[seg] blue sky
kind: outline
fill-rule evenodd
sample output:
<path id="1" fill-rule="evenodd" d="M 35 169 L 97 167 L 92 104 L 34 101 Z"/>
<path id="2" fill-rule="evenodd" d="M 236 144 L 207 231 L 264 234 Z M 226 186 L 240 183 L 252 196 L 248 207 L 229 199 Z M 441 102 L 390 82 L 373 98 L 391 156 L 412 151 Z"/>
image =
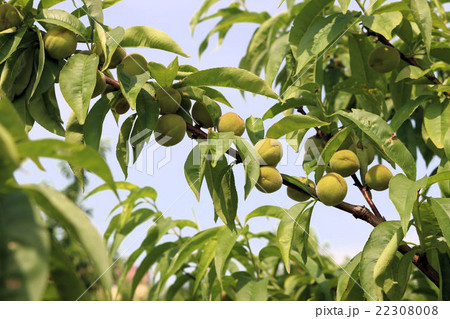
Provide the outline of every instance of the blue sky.
<path id="1" fill-rule="evenodd" d="M 105 23 L 113 27 L 117 26 L 128 27 L 136 25 L 147 25 L 167 32 L 191 58 L 179 57 L 180 64 L 190 64 L 202 69 L 223 66 L 238 66 L 240 58 L 245 54 L 246 47 L 256 26 L 252 24 L 240 24 L 233 27 L 221 47 L 215 51 L 216 37 L 212 38 L 208 49 L 199 61 L 197 52 L 199 45 L 216 20 L 199 25 L 193 38 L 190 33 L 189 21 L 203 0 L 168 0 L 164 1 L 148 0 L 124 0 L 105 11 Z M 202 229 L 214 226 L 212 204 L 206 185 L 202 188 L 201 201 L 197 202 L 184 177 L 184 161 L 195 143 L 186 137 L 183 142 L 170 149 L 170 162 L 158 169 L 154 167 L 154 174 L 130 167 L 128 181 L 141 186 L 150 186 L 156 189 L 158 193 L 157 205 L 164 214 L 179 219 L 192 219 L 194 210 Z M 315 208 L 311 224 L 313 230 L 318 236 L 322 246 L 329 248 L 324 253 L 331 253 L 339 262 L 344 260 L 345 256 L 353 256 L 362 249 L 372 229 L 370 225 L 354 219 L 351 215 L 319 203 Z M 238 217 L 242 220 L 254 209 L 263 205 L 274 205 L 288 208 L 297 203 L 287 198 L 285 187 L 271 195 L 263 194 L 254 189 L 246 201 L 243 200 L 244 171 L 242 166 L 236 166 L 235 171 L 236 182 L 239 195 Z M 247 94 L 245 101 L 237 90 L 220 89 L 232 104 L 235 112 L 245 119 L 251 115 L 261 117 L 268 108 L 277 102 L 273 100 Z M 26 162 L 16 176 L 20 182 L 38 183 L 43 181 L 59 189 L 67 183 L 54 160 L 43 160 L 47 172 L 40 172 L 32 163 Z M 93 210 L 93 221 L 102 233 L 108 225 L 107 215 L 117 201 L 111 192 L 104 192 L 87 200 L 83 205 Z M 304 153 L 297 154 L 287 146 L 284 161 L 278 168 L 281 172 L 295 176 L 304 175 L 300 163 L 295 164 L 298 157 L 302 158 Z M 388 219 L 398 219 L 398 215 L 388 196 L 388 191 L 373 193 L 374 201 L 383 215 Z M 285 6 L 278 8 L 279 0 L 247 0 L 247 7 L 252 11 L 266 10 L 273 15 L 285 10 Z M 104 122 L 103 140 L 114 149 L 117 142 L 118 128 L 110 113 Z M 176 55 L 157 50 L 129 49 L 128 52 L 139 52 L 145 55 L 147 59 L 168 65 Z M 126 256 L 136 248 L 145 235 L 148 224 L 139 229 L 122 244 L 121 252 Z M 259 218 L 250 222 L 251 231 L 268 230 L 276 230 L 276 221 Z M 365 204 L 363 197 L 352 183 L 351 179 L 347 179 L 349 190 L 346 201 L 356 204 Z M 106 155 L 116 181 L 125 179 L 112 151 Z M 36 125 L 31 132 L 31 139 L 56 137 Z M 59 99 L 63 120 L 67 120 L 71 111 L 59 93 Z M 86 193 L 102 183 L 98 178 L 89 174 L 90 183 L 86 189 Z M 154 154 L 155 163 L 164 158 L 166 149 L 160 148 Z M 418 164 L 418 177 L 428 174 L 421 158 Z M 71 11 L 74 7 L 70 0 L 55 7 Z M 232 111 L 227 106 L 222 105 L 222 112 Z M 275 121 L 266 121 L 265 125 L 266 129 Z M 256 250 L 262 243 L 252 242 Z M 232 1 L 223 1 L 218 4 L 222 6 Z M 407 237 L 413 241 L 417 236 L 411 235 Z M 435 167 L 438 163 L 434 161 L 430 167 Z M 431 194 L 439 194 L 435 188 Z M 127 117 L 122 116 L 120 123 Z M 81 0 L 75 1 L 80 6 Z M 144 162 L 150 159 L 143 157 Z"/>

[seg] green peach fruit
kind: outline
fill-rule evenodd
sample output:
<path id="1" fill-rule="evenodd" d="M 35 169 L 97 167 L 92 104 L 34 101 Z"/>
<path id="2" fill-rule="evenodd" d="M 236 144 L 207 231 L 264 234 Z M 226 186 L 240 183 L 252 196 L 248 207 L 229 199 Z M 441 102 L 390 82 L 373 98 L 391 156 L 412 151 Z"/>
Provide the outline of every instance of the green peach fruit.
<path id="1" fill-rule="evenodd" d="M 121 114 L 125 114 L 130 108 L 130 106 L 126 98 L 122 97 L 114 104 L 114 109 L 116 112 L 117 113 L 121 115 Z"/>
<path id="2" fill-rule="evenodd" d="M 72 55 L 75 51 L 77 46 L 77 39 L 75 34 L 71 31 L 61 27 L 54 27 L 48 31 L 44 38 L 44 45 L 46 50 L 50 56 L 54 59 L 58 60 L 62 59 L 67 58 Z"/>
<path id="3" fill-rule="evenodd" d="M 272 193 L 280 189 L 282 185 L 283 180 L 281 175 L 276 168 L 268 166 L 261 166 L 260 169 L 260 176 L 256 184 L 256 188 L 260 191 L 266 193 Z"/>
<path id="4" fill-rule="evenodd" d="M 386 166 L 382 165 L 377 165 L 368 170 L 365 176 L 365 181 L 368 186 L 372 189 L 379 191 L 381 191 L 386 190 L 389 186 L 389 182 L 393 175 L 389 169 Z"/>
<path id="5" fill-rule="evenodd" d="M 317 185 L 316 190 L 317 195 L 320 201 L 324 204 L 328 206 L 335 206 L 343 202 L 346 196 L 347 192 L 347 184 L 343 177 L 339 174 L 335 173 L 329 173 L 320 179 Z"/>
<path id="6" fill-rule="evenodd" d="M 104 92 L 106 88 L 106 83 L 105 76 L 102 71 L 97 70 L 96 83 L 92 97 L 92 98 L 96 97 Z"/>
<path id="7" fill-rule="evenodd" d="M 370 54 L 368 60 L 369 66 L 375 71 L 379 73 L 385 73 L 390 72 L 395 69 L 398 65 L 400 61 L 400 57 L 399 53 L 395 48 L 386 46 L 381 46 L 374 49 Z"/>
<path id="8" fill-rule="evenodd" d="M 280 161 L 283 155 L 283 149 L 281 144 L 278 140 L 271 138 L 267 138 L 257 142 L 254 147 L 255 151 L 259 154 L 260 158 L 259 161 L 261 165 L 276 166 Z"/>
<path id="9" fill-rule="evenodd" d="M 193 106 L 192 111 L 192 116 L 195 121 L 201 126 L 206 128 L 210 128 L 215 126 L 222 113 L 220 106 L 216 103 L 212 104 L 205 104 L 201 102 L 197 101 Z"/>
<path id="10" fill-rule="evenodd" d="M 360 168 L 360 162 L 358 158 L 355 153 L 349 150 L 341 150 L 334 153 L 330 160 L 330 167 L 332 171 L 337 173 L 344 177 L 350 176 L 357 172 Z"/>
<path id="11" fill-rule="evenodd" d="M 182 117 L 178 115 L 174 114 L 162 115 L 158 120 L 155 129 L 155 138 L 157 142 L 161 145 L 166 146 L 172 146 L 177 144 L 182 141 L 185 135 L 186 131 L 186 123 Z"/>
<path id="12" fill-rule="evenodd" d="M 295 189 L 291 187 L 287 187 L 287 196 L 293 200 L 300 202 L 303 202 L 309 199 L 310 195 L 305 192 L 304 191 Z M 309 186 L 310 188 L 314 188 L 315 186 L 314 182 L 304 177 L 297 177 L 297 178 L 300 182 Z"/>
<path id="13" fill-rule="evenodd" d="M 245 130 L 245 123 L 243 119 L 235 113 L 230 112 L 223 115 L 219 118 L 218 125 L 217 127 L 219 132 L 232 132 L 237 136 L 242 136 Z"/>
<path id="14" fill-rule="evenodd" d="M 136 76 L 145 73 L 147 70 L 147 61 L 143 55 L 138 53 L 133 53 L 128 55 L 122 60 L 121 65 L 123 66 L 123 70 L 127 73 L 132 76 Z"/>
<path id="15" fill-rule="evenodd" d="M 21 25 L 23 21 L 23 17 L 17 8 L 10 4 L 6 3 L 0 5 L 0 31 L 2 31 L 13 27 L 17 27 Z"/>
<path id="16" fill-rule="evenodd" d="M 123 59 L 125 58 L 127 54 L 125 49 L 121 47 L 117 47 L 117 48 L 114 52 L 111 58 L 110 63 L 108 67 L 109 69 L 113 69 L 117 67 L 118 65 L 122 63 Z M 95 54 L 99 56 L 100 63 L 102 66 L 105 62 L 105 56 L 101 47 L 96 45 L 93 50 Z"/>
<path id="17" fill-rule="evenodd" d="M 164 87 L 160 87 L 156 89 L 156 93 L 155 95 L 157 100 L 159 104 L 161 114 L 171 114 L 176 113 L 179 108 L 181 101 L 181 96 L 179 92 L 175 89 L 170 87 L 162 88 Z"/>

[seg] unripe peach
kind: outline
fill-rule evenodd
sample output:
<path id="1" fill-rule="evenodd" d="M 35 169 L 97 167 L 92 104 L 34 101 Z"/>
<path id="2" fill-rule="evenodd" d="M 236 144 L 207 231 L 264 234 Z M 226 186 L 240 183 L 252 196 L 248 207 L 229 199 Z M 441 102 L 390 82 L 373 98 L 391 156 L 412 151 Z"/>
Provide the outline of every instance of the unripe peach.
<path id="1" fill-rule="evenodd" d="M 332 171 L 337 173 L 344 177 L 347 177 L 357 172 L 360 168 L 360 162 L 358 158 L 355 153 L 349 150 L 341 150 L 334 153 L 330 160 L 330 167 Z"/>
<path id="2" fill-rule="evenodd" d="M 218 131 L 221 132 L 232 132 L 235 134 L 233 135 L 242 136 L 245 130 L 245 123 L 243 119 L 235 113 L 230 112 L 223 115 L 219 118 L 218 125 Z"/>
<path id="3" fill-rule="evenodd" d="M 395 48 L 386 46 L 381 46 L 376 48 L 370 53 L 368 61 L 370 67 L 375 71 L 379 73 L 386 73 L 391 71 L 395 69 L 398 65 L 400 61 L 400 56 L 398 52 Z"/>
<path id="4" fill-rule="evenodd" d="M 310 195 L 305 192 L 304 191 L 295 189 L 291 187 L 287 187 L 287 196 L 293 200 L 300 202 L 303 202 L 309 199 Z M 308 185 L 310 188 L 314 188 L 315 184 L 310 180 L 305 178 L 306 177 L 297 177 L 298 180 L 304 184 Z"/>
<path id="5" fill-rule="evenodd" d="M 372 189 L 379 191 L 381 191 L 386 190 L 389 186 L 389 182 L 393 175 L 389 169 L 386 166 L 382 165 L 377 165 L 368 170 L 365 176 L 365 181 L 368 186 Z"/>
<path id="6" fill-rule="evenodd" d="M 117 67 L 123 60 L 126 56 L 126 51 L 125 49 L 121 47 L 117 47 L 117 48 L 114 52 L 111 58 L 110 63 L 108 67 L 109 69 L 113 69 Z M 105 56 L 103 51 L 101 47 L 96 45 L 93 50 L 95 54 L 99 56 L 100 63 L 102 66 L 105 62 Z"/>
<path id="7" fill-rule="evenodd" d="M 75 52 L 77 45 L 77 39 L 75 34 L 71 31 L 61 27 L 54 27 L 48 31 L 44 38 L 44 42 L 45 48 L 50 56 L 54 59 L 58 60 L 66 58 L 70 56 Z"/>
<path id="8" fill-rule="evenodd" d="M 147 70 L 147 62 L 145 58 L 142 54 L 137 53 L 133 53 L 128 55 L 122 60 L 122 61 L 121 65 L 123 66 L 123 70 L 127 73 L 132 76 L 136 76 L 145 73 Z"/>
<path id="9" fill-rule="evenodd" d="M 121 115 L 121 114 L 125 114 L 130 108 L 130 106 L 126 98 L 122 97 L 114 104 L 114 109 L 116 112 L 117 113 Z"/>
<path id="10" fill-rule="evenodd" d="M 194 120 L 203 127 L 208 128 L 214 127 L 217 123 L 218 120 L 222 114 L 221 109 L 219 105 L 215 103 L 211 104 L 205 104 L 201 102 L 197 101 L 194 105 L 192 111 L 192 115 Z"/>
<path id="11" fill-rule="evenodd" d="M 276 166 L 280 161 L 283 155 L 283 149 L 281 144 L 278 140 L 271 138 L 267 138 L 262 140 L 258 141 L 254 147 L 255 151 L 259 154 L 260 158 L 259 160 L 261 165 Z"/>
<path id="12" fill-rule="evenodd" d="M 10 4 L 6 3 L 0 5 L 0 31 L 2 31 L 13 27 L 17 27 L 21 25 L 23 21 L 23 17 L 16 7 Z"/>
<path id="13" fill-rule="evenodd" d="M 257 182 L 256 187 L 259 191 L 266 193 L 272 193 L 280 189 L 282 185 L 283 180 L 281 175 L 276 168 L 268 166 L 261 166 L 260 169 L 260 176 Z"/>
<path id="14" fill-rule="evenodd" d="M 329 173 L 320 179 L 317 185 L 316 190 L 317 195 L 320 201 L 324 204 L 328 206 L 335 206 L 343 202 L 346 196 L 347 192 L 347 184 L 343 177 L 336 173 Z"/>
<path id="15" fill-rule="evenodd" d="M 161 114 L 171 114 L 176 113 L 179 107 L 181 100 L 181 95 L 176 89 L 169 87 L 164 88 L 160 87 L 156 89 L 156 98 L 159 104 Z"/>
<path id="16" fill-rule="evenodd" d="M 92 97 L 92 98 L 96 97 L 101 94 L 103 94 L 106 88 L 106 83 L 105 76 L 102 71 L 97 70 L 96 83 Z"/>
<path id="17" fill-rule="evenodd" d="M 161 145 L 166 146 L 172 146 L 177 144 L 182 141 L 185 135 L 186 131 L 186 124 L 184 120 L 181 116 L 174 114 L 162 115 L 158 120 L 155 129 L 155 138 L 157 142 Z"/>

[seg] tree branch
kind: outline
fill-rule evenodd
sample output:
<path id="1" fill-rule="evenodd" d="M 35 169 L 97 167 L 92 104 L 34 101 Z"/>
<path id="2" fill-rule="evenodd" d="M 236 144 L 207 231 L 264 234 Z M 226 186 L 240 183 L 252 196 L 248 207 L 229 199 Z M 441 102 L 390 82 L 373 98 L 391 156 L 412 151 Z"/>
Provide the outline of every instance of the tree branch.
<path id="1" fill-rule="evenodd" d="M 370 210 L 363 206 L 354 205 L 343 201 L 341 204 L 334 206 L 336 208 L 350 214 L 355 218 L 360 219 L 375 227 L 385 221 L 384 217 L 374 215 Z M 439 275 L 435 269 L 429 264 L 425 255 L 420 255 L 416 254 L 414 257 L 412 262 L 439 288 Z M 192 133 L 194 139 L 207 139 L 208 135 L 204 131 L 199 128 L 187 123 L 187 130 Z M 226 152 L 228 154 L 236 159 L 238 163 L 242 162 L 242 158 L 237 150 L 231 149 Z M 120 85 L 118 81 L 105 75 L 106 82 L 118 90 L 120 89 Z M 401 245 L 398 249 L 403 255 L 412 250 L 408 245 Z M 282 183 L 286 186 L 291 187 L 299 191 L 303 191 L 299 187 L 284 179 Z M 317 198 L 317 195 L 314 189 L 311 189 L 311 193 Z"/>

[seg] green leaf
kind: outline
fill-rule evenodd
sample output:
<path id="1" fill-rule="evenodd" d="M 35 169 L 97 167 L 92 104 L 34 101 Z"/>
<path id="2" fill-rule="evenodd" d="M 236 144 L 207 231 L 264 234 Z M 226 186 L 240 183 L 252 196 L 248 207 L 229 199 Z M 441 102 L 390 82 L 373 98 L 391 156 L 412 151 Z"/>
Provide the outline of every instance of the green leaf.
<path id="1" fill-rule="evenodd" d="M 377 15 L 363 16 L 361 20 L 364 25 L 374 31 L 383 35 L 386 39 L 391 40 L 392 38 L 391 32 L 401 23 L 403 17 L 401 12 L 396 11 L 394 12 L 388 12 Z"/>
<path id="2" fill-rule="evenodd" d="M 22 39 L 27 29 L 25 28 L 21 28 L 18 32 L 14 33 L 2 34 L 0 34 L 0 65 L 4 63 L 16 50 Z"/>
<path id="3" fill-rule="evenodd" d="M 280 69 L 282 62 L 285 58 L 286 55 L 289 48 L 289 36 L 290 35 L 286 34 L 281 36 L 273 42 L 268 53 L 268 59 L 265 68 L 265 78 L 268 83 L 272 85 Z"/>
<path id="4" fill-rule="evenodd" d="M 418 196 L 418 191 L 426 186 L 427 182 L 427 178 L 426 176 L 418 181 L 412 181 L 402 174 L 398 174 L 392 178 L 389 184 L 389 196 L 391 200 L 394 204 L 400 217 L 403 233 L 407 233 L 409 225 L 411 215 Z"/>
<path id="5" fill-rule="evenodd" d="M 316 106 L 317 102 L 315 97 L 311 94 L 305 92 L 298 98 L 291 98 L 273 105 L 263 116 L 263 120 L 270 119 L 283 112 L 290 109 L 297 108 L 304 105 L 309 106 Z"/>
<path id="6" fill-rule="evenodd" d="M 342 36 L 351 22 L 355 19 L 355 13 L 348 13 L 344 15 L 339 13 L 324 18 L 324 17 L 317 18 L 304 35 L 298 45 L 297 56 L 297 63 L 296 74 L 298 74 L 309 64 L 311 60 L 319 55 L 330 46 L 332 46 L 334 42 Z"/>
<path id="7" fill-rule="evenodd" d="M 247 215 L 245 219 L 245 223 L 246 223 L 251 219 L 257 217 L 270 217 L 278 219 L 282 219 L 286 214 L 286 209 L 276 206 L 262 206 L 258 208 L 257 208 Z"/>
<path id="8" fill-rule="evenodd" d="M 38 211 L 32 205 L 28 197 L 22 191 L 16 190 L 8 193 L 0 193 L 0 233 L 2 234 L 0 238 L 0 257 L 2 268 L 0 275 L 0 299 L 6 301 L 12 301 L 41 300 L 47 284 L 49 269 L 49 253 L 50 245 L 48 232 Z"/>
<path id="9" fill-rule="evenodd" d="M 286 116 L 279 121 L 272 125 L 268 130 L 265 137 L 269 137 L 277 139 L 289 133 L 303 129 L 309 128 L 329 125 L 329 123 L 324 122 L 312 116 L 308 115 L 300 115 L 296 114 L 294 115 L 290 115 Z"/>
<path id="10" fill-rule="evenodd" d="M 79 242 L 94 265 L 95 271 L 106 290 L 110 289 L 112 282 L 112 273 L 107 271 L 111 265 L 111 261 L 107 253 L 107 250 L 102 238 L 85 213 L 74 203 L 63 194 L 47 186 L 39 185 L 23 185 L 23 189 L 31 196 L 48 216 L 54 219 L 74 238 Z"/>
<path id="11" fill-rule="evenodd" d="M 115 182 L 115 189 L 120 190 L 132 190 L 140 188 L 138 186 L 128 182 L 123 181 L 121 182 Z M 109 184 L 104 184 L 97 187 L 84 197 L 85 200 L 90 197 L 102 191 L 108 190 L 112 190 L 112 189 Z"/>
<path id="12" fill-rule="evenodd" d="M 388 221 L 380 224 L 374 229 L 365 245 L 362 253 L 361 268 L 361 285 L 365 292 L 366 298 L 369 300 L 383 300 L 382 289 L 381 283 L 379 279 L 383 279 L 383 273 L 387 272 L 391 262 L 394 257 L 398 247 L 402 240 L 404 235 L 399 221 Z"/>
<path id="13" fill-rule="evenodd" d="M 195 272 L 195 281 L 193 291 L 194 289 L 194 293 L 196 292 L 207 271 L 215 256 L 216 248 L 218 241 L 216 238 L 215 240 L 211 240 L 206 246 L 202 253 Z"/>
<path id="14" fill-rule="evenodd" d="M 250 118 L 247 118 L 245 123 L 246 125 L 246 130 L 249 137 L 252 143 L 255 144 L 260 140 L 264 138 L 264 124 L 262 119 L 260 118 L 256 118 L 252 116 L 248 117 Z"/>
<path id="15" fill-rule="evenodd" d="M 221 159 L 230 148 L 235 141 L 235 136 L 233 132 L 220 132 L 218 133 L 214 132 L 210 132 L 207 140 L 208 148 L 210 152 L 211 156 L 212 166 L 215 167 L 220 159 Z"/>
<path id="16" fill-rule="evenodd" d="M 390 123 L 390 125 L 393 131 L 396 132 L 407 119 L 411 117 L 411 116 L 417 108 L 419 106 L 426 100 L 430 97 L 426 95 L 423 95 L 418 97 L 414 100 L 409 101 L 403 106 L 398 110 L 395 113 Z"/>
<path id="17" fill-rule="evenodd" d="M 103 127 L 103 123 L 107 113 L 111 110 L 111 103 L 115 94 L 108 94 L 102 96 L 93 106 L 87 115 L 86 120 L 84 126 L 84 134 L 86 145 L 88 145 L 98 152 L 100 143 Z"/>
<path id="18" fill-rule="evenodd" d="M 343 267 L 343 272 L 340 276 L 338 281 L 336 293 L 336 301 L 354 301 L 358 300 L 361 301 L 363 300 L 364 292 L 360 287 L 359 278 L 361 255 L 359 252 L 355 257 L 353 257 L 349 263 Z"/>
<path id="19" fill-rule="evenodd" d="M 135 26 L 125 29 L 125 33 L 123 39 L 120 44 L 120 46 L 125 47 L 150 48 L 154 49 L 158 49 L 170 52 L 186 57 L 189 57 L 174 40 L 168 35 L 164 32 L 160 30 L 146 26 Z"/>
<path id="20" fill-rule="evenodd" d="M 269 84 L 254 74 L 246 70 L 230 67 L 220 67 L 200 71 L 193 73 L 185 78 L 182 82 L 184 86 L 213 86 L 233 88 L 277 99 L 278 97 L 276 93 L 271 89 Z"/>
<path id="21" fill-rule="evenodd" d="M 297 51 L 299 44 L 304 36 L 315 19 L 317 15 L 319 15 L 330 3 L 335 2 L 332 0 L 318 0 L 314 1 L 310 1 L 305 4 L 301 10 L 297 15 L 294 20 L 293 25 L 290 31 L 289 37 L 289 41 L 295 57 L 297 55 Z"/>
<path id="22" fill-rule="evenodd" d="M 339 111 L 338 114 L 353 122 L 366 134 L 384 151 L 388 158 L 398 164 L 404 171 L 408 178 L 415 180 L 416 178 L 416 166 L 414 158 L 406 147 L 397 137 L 392 129 L 380 116 L 363 110 L 353 109 L 351 113 L 348 113 L 343 111 Z"/>
<path id="23" fill-rule="evenodd" d="M 163 65 L 152 61 L 148 63 L 148 68 L 152 77 L 163 87 L 170 87 L 175 79 L 177 75 L 179 67 L 178 62 L 178 57 L 176 57 L 167 68 Z"/>
<path id="24" fill-rule="evenodd" d="M 448 246 L 450 247 L 450 198 L 430 198 L 429 201 L 434 214 L 438 222 L 440 228 Z"/>
<path id="25" fill-rule="evenodd" d="M 222 275 L 224 272 L 224 267 L 227 260 L 232 250 L 235 245 L 236 241 L 240 233 L 232 231 L 228 228 L 224 227 L 218 234 L 217 243 L 215 250 L 215 254 L 214 258 L 215 266 L 217 277 L 220 283 L 222 283 Z"/>
<path id="26" fill-rule="evenodd" d="M 32 99 L 28 106 L 28 110 L 33 119 L 44 128 L 48 131 L 54 134 L 61 136 L 65 136 L 65 131 L 62 125 L 59 110 L 56 99 L 54 90 L 52 88 L 50 91 L 43 94 Z"/>
<path id="27" fill-rule="evenodd" d="M 197 200 L 200 200 L 200 191 L 202 184 L 205 171 L 207 156 L 208 148 L 206 143 L 200 143 L 194 147 L 188 156 L 185 163 L 184 167 L 185 177 L 188 184 L 196 196 Z"/>
<path id="28" fill-rule="evenodd" d="M 84 38 L 87 38 L 87 31 L 85 27 L 80 20 L 73 15 L 63 10 L 57 9 L 43 9 L 36 17 L 36 21 L 60 26 L 73 32 L 79 35 Z"/>
<path id="29" fill-rule="evenodd" d="M 88 111 L 89 105 L 95 88 L 97 73 L 97 69 L 99 62 L 98 56 L 94 55 L 74 54 L 60 72 L 60 88 L 63 96 L 76 115 L 81 125 L 84 124 Z"/>
<path id="30" fill-rule="evenodd" d="M 268 294 L 267 288 L 269 279 L 267 278 L 256 281 L 252 280 L 248 278 L 241 278 L 236 285 L 236 301 L 266 301 Z"/>
<path id="31" fill-rule="evenodd" d="M 83 126 L 79 124 L 79 123 L 74 113 L 72 112 L 69 117 L 67 124 L 65 140 L 67 143 L 84 145 Z M 83 172 L 83 168 L 75 165 L 70 165 L 71 168 L 75 176 L 79 181 L 82 188 L 84 189 L 85 181 L 85 177 Z"/>
<path id="32" fill-rule="evenodd" d="M 2 184 L 12 177 L 13 172 L 19 167 L 20 163 L 19 154 L 15 143 L 13 138 L 9 132 L 0 124 L 0 185 Z"/>
<path id="33" fill-rule="evenodd" d="M 351 0 L 338 0 L 338 2 L 341 8 L 341 12 L 345 14 L 347 11 L 350 4 Z"/>
<path id="34" fill-rule="evenodd" d="M 125 32 L 125 30 L 121 27 L 117 27 L 113 29 L 106 32 L 105 33 L 106 41 L 105 46 L 106 48 L 105 61 L 102 67 L 102 72 L 108 69 L 112 57 L 114 53 L 118 47 L 124 36 Z"/>
<path id="35" fill-rule="evenodd" d="M 424 124 L 427 132 L 430 138 L 436 147 L 440 149 L 444 148 L 444 141 L 446 133 L 449 127 L 450 119 L 450 103 L 446 102 L 441 103 L 438 99 L 436 99 L 425 107 L 424 118 Z"/>
<path id="36" fill-rule="evenodd" d="M 123 95 L 127 100 L 130 106 L 133 111 L 136 107 L 136 101 L 139 94 L 146 83 L 150 78 L 150 73 L 147 71 L 139 75 L 135 76 L 130 75 L 123 70 L 123 65 L 118 65 L 117 70 L 118 77 L 120 84 L 120 88 Z"/>
<path id="37" fill-rule="evenodd" d="M 251 144 L 247 141 L 240 137 L 236 137 L 235 143 L 240 155 L 242 160 L 245 168 L 245 173 L 246 179 L 244 188 L 245 192 L 245 199 L 247 198 L 250 192 L 256 184 L 259 178 L 260 174 L 260 167 L 258 159 L 258 155 Z"/>
<path id="38" fill-rule="evenodd" d="M 116 148 L 116 157 L 123 172 L 126 179 L 128 174 L 127 172 L 130 152 L 129 141 L 130 136 L 134 121 L 136 116 L 133 114 L 128 117 L 123 123 L 120 129 L 119 137 L 118 142 Z"/>
<path id="39" fill-rule="evenodd" d="M 86 7 L 86 10 L 89 17 L 94 19 L 98 22 L 103 23 L 103 15 L 102 4 L 102 0 L 82 0 Z"/>
<path id="40" fill-rule="evenodd" d="M 429 70 L 422 70 L 421 68 L 411 65 L 407 65 L 409 66 L 405 66 L 402 70 L 398 72 L 397 76 L 395 78 L 395 82 L 399 82 L 405 79 L 418 79 L 420 78 L 429 72 Z"/>
<path id="41" fill-rule="evenodd" d="M 429 177 L 427 181 L 427 185 L 426 186 L 428 187 L 435 183 L 443 181 L 450 180 L 450 171 L 442 171 L 444 172 L 439 172 L 436 174 Z"/>
<path id="42" fill-rule="evenodd" d="M 206 14 L 209 9 L 216 3 L 220 1 L 221 0 L 204 0 L 199 9 L 192 17 L 190 23 L 190 27 L 192 35 L 194 35 L 194 32 L 197 25 L 204 14 Z"/>
<path id="43" fill-rule="evenodd" d="M 427 52 L 430 52 L 432 36 L 432 22 L 431 11 L 429 6 L 427 0 L 411 0 L 410 3 L 411 10 L 413 14 L 415 20 L 420 30 L 422 38 L 423 38 Z"/>
<path id="44" fill-rule="evenodd" d="M 307 219 L 301 218 L 310 202 L 303 202 L 305 203 L 300 203 L 294 206 L 287 211 L 284 212 L 285 214 L 281 220 L 277 232 L 277 240 L 281 255 L 286 268 L 286 272 L 290 273 L 290 253 L 294 236 L 294 232 L 297 226 L 301 228 L 304 232 L 305 228 Z M 305 221 L 305 223 L 301 224 L 300 225 L 300 221 Z"/>
<path id="45" fill-rule="evenodd" d="M 101 155 L 91 148 L 83 145 L 71 144 L 59 140 L 45 139 L 19 143 L 18 148 L 19 152 L 22 156 L 29 157 L 33 159 L 40 157 L 45 157 L 58 159 L 67 161 L 73 165 L 82 167 L 92 172 L 101 178 L 115 191 L 115 184 L 110 170 L 107 164 Z"/>

